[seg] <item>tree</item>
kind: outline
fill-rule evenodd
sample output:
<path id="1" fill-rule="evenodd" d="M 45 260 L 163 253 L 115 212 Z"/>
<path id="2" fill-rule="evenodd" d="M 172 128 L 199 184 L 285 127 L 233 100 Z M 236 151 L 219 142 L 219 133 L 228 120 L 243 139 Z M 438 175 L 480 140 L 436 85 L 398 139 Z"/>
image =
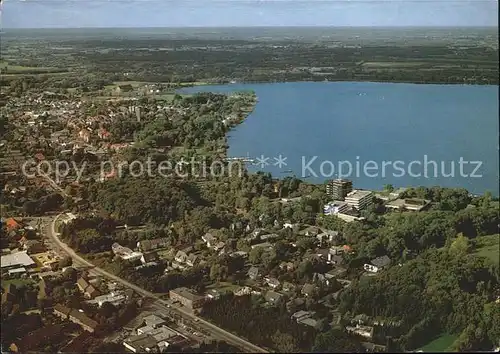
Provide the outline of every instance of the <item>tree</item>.
<path id="1" fill-rule="evenodd" d="M 385 185 L 384 186 L 384 191 L 390 192 L 389 193 L 394 191 L 394 188 L 392 184 L 387 184 Z"/>
<path id="2" fill-rule="evenodd" d="M 466 255 L 469 248 L 469 241 L 461 232 L 452 243 L 449 249 L 450 253 L 456 256 L 461 256 Z"/>
<path id="3" fill-rule="evenodd" d="M 291 334 L 287 333 L 282 333 L 279 329 L 272 335 L 271 339 L 274 347 L 280 352 L 289 353 L 296 352 L 298 346 L 297 339 L 292 336 Z"/>
<path id="4" fill-rule="evenodd" d="M 66 256 L 60 260 L 59 263 L 59 268 L 63 268 L 71 266 L 73 262 L 72 258 L 70 256 Z"/>
<path id="5" fill-rule="evenodd" d="M 365 350 L 358 340 L 339 329 L 331 329 L 330 331 L 318 334 L 315 340 L 312 351 L 314 352 L 339 353 L 361 353 L 365 352 Z"/>

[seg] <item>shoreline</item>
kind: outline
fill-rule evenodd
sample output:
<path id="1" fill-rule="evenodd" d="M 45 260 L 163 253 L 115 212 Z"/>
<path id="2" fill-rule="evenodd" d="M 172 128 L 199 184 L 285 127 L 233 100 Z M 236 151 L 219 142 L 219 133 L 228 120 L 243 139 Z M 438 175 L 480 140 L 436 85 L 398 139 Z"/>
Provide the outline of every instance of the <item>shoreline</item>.
<path id="1" fill-rule="evenodd" d="M 252 96 L 254 97 L 254 101 L 247 107 L 251 107 L 251 109 L 247 109 L 243 108 L 245 111 L 241 120 L 230 125 L 228 130 L 224 136 L 222 146 L 224 149 L 223 158 L 231 158 L 228 153 L 229 148 L 228 137 L 232 130 L 244 122 L 254 111 L 259 102 L 259 98 L 255 90 L 252 90 Z M 305 183 L 313 185 L 320 185 L 325 183 L 329 179 L 327 178 L 322 182 L 309 180 L 308 176 L 304 177 L 297 175 L 294 170 L 293 172 L 277 174 L 269 171 L 262 171 L 262 172 L 271 174 L 272 179 L 276 181 L 283 180 L 288 177 L 293 177 Z M 472 195 L 479 196 L 487 193 L 491 193 L 493 197 L 500 198 L 500 194 L 492 190 L 476 191 L 472 192 L 464 186 L 447 186 L 440 184 L 428 185 L 430 186 L 420 185 L 403 185 L 400 187 L 409 188 L 417 188 L 421 187 L 428 188 L 436 187 L 447 188 L 465 188 Z M 244 91 L 241 87 L 235 87 L 235 89 L 227 92 L 216 92 L 208 90 L 200 92 L 211 92 L 226 95 L 235 94 L 240 92 L 249 93 L 248 91 Z M 199 85 L 188 87 L 182 89 L 191 89 L 194 87 L 199 87 L 220 86 L 229 87 L 232 85 L 244 85 L 249 83 L 243 83 L 229 84 L 213 84 Z M 247 162 L 244 162 L 243 164 L 246 172 L 250 174 L 254 174 L 261 171 L 251 171 Z M 368 190 L 375 190 L 383 188 L 383 183 L 379 186 L 371 188 L 365 188 L 361 186 L 357 189 Z M 309 82 L 314 83 L 314 81 L 296 81 L 295 83 Z M 355 83 L 357 81 L 351 81 L 351 83 Z M 250 167 L 255 164 L 250 163 Z M 266 84 L 275 84 L 267 82 Z M 463 84 L 462 86 L 471 86 Z M 195 94 L 199 92 L 190 93 L 191 94 Z M 484 85 L 476 85 L 479 86 L 486 86 Z"/>
<path id="2" fill-rule="evenodd" d="M 389 81 L 379 80 L 359 80 L 345 79 L 347 80 L 338 79 L 336 80 L 292 80 L 288 81 L 248 80 L 238 81 L 234 83 L 226 82 L 228 83 L 215 83 L 197 82 L 191 86 L 187 86 L 179 89 L 179 90 L 188 89 L 195 87 L 224 86 L 259 84 L 282 84 L 305 83 L 362 83 L 385 84 L 396 84 L 419 85 L 448 86 L 476 86 L 480 87 L 487 86 L 493 86 L 498 87 L 499 83 L 484 83 L 472 82 L 468 83 L 460 82 L 440 82 L 438 81 L 434 82 L 410 81 L 406 80 L 402 81 L 397 81 L 393 80 Z"/>

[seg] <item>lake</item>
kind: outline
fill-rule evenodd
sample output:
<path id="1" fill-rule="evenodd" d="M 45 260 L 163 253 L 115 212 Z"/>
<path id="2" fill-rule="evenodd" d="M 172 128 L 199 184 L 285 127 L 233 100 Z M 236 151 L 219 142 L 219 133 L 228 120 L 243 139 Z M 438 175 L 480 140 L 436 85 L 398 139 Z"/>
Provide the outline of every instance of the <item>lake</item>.
<path id="1" fill-rule="evenodd" d="M 182 91 L 190 93 L 205 91 L 224 93 L 245 90 L 255 90 L 259 101 L 255 109 L 244 122 L 231 131 L 228 138 L 229 156 L 259 157 L 261 164 L 249 166 L 249 170 L 270 172 L 278 178 L 293 175 L 311 182 L 320 183 L 330 178 L 341 177 L 352 179 L 356 189 L 380 189 L 387 183 L 397 187 L 410 186 L 426 186 L 463 187 L 478 195 L 490 190 L 495 196 L 499 194 L 499 166 L 498 151 L 499 111 L 497 86 L 454 85 L 433 85 L 357 82 L 301 82 L 296 83 L 238 84 L 189 88 Z"/>

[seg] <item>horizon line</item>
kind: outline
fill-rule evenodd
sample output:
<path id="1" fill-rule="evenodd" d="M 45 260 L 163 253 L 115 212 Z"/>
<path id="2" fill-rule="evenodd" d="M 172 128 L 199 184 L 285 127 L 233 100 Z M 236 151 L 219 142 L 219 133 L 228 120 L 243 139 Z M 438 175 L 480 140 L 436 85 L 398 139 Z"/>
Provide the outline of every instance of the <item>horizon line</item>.
<path id="1" fill-rule="evenodd" d="M 222 26 L 144 26 L 138 27 L 116 26 L 96 27 L 98 26 L 66 27 L 0 27 L 0 31 L 9 30 L 60 30 L 83 29 L 201 29 L 208 28 L 212 29 L 221 28 L 441 28 L 451 28 L 455 29 L 462 28 L 466 29 L 475 28 L 479 28 L 498 29 L 498 25 L 455 25 L 445 26 L 431 25 L 433 26 L 425 25 L 385 25 L 381 26 L 375 25 L 359 25 L 355 26 L 339 25 L 266 25 L 244 26 Z"/>

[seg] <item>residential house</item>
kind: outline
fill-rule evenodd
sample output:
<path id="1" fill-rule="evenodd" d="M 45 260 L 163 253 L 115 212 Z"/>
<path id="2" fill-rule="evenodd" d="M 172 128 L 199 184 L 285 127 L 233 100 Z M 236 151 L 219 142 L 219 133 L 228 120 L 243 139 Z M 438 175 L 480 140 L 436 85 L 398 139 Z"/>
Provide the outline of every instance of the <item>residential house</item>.
<path id="1" fill-rule="evenodd" d="M 168 247 L 169 243 L 169 239 L 167 238 L 156 238 L 158 239 L 144 240 L 137 242 L 137 248 L 142 252 L 146 252 L 162 248 Z"/>
<path id="2" fill-rule="evenodd" d="M 303 236 L 315 237 L 321 233 L 321 229 L 319 227 L 313 226 L 309 226 L 300 232 Z"/>
<path id="3" fill-rule="evenodd" d="M 329 253 L 327 257 L 327 261 L 332 264 L 336 265 L 340 265 L 344 263 L 344 257 L 340 254 L 335 254 Z"/>
<path id="4" fill-rule="evenodd" d="M 264 297 L 267 302 L 272 304 L 276 304 L 279 300 L 283 298 L 283 295 L 277 292 L 271 291 L 267 291 Z"/>
<path id="5" fill-rule="evenodd" d="M 82 277 L 80 277 L 77 281 L 77 285 L 78 289 L 82 292 L 84 292 L 86 288 L 90 285 L 87 281 L 87 280 Z"/>
<path id="6" fill-rule="evenodd" d="M 22 226 L 22 224 L 15 219 L 13 218 L 8 218 L 4 223 L 8 232 L 14 231 L 20 229 Z"/>
<path id="7" fill-rule="evenodd" d="M 124 347 L 131 351 L 131 352 L 136 353 L 155 352 L 157 347 L 157 340 L 152 336 L 146 333 L 144 333 L 139 335 L 130 337 L 126 339 L 123 343 Z"/>
<path id="8" fill-rule="evenodd" d="M 369 342 L 361 342 L 361 344 L 365 349 L 367 352 L 372 353 L 383 353 L 387 352 L 387 347 L 383 345 L 380 345 Z"/>
<path id="9" fill-rule="evenodd" d="M 307 284 L 304 284 L 301 290 L 301 294 L 307 297 L 312 297 L 317 290 L 317 289 L 316 285 L 309 283 L 305 283 Z"/>
<path id="10" fill-rule="evenodd" d="M 313 276 L 313 282 L 318 283 L 322 283 L 327 285 L 327 287 L 330 283 L 328 279 L 325 275 L 325 274 L 318 273 L 314 273 Z"/>
<path id="11" fill-rule="evenodd" d="M 214 247 L 217 243 L 218 242 L 217 238 L 210 233 L 206 233 L 206 234 L 202 236 L 202 239 L 205 243 L 208 248 L 210 248 Z"/>
<path id="12" fill-rule="evenodd" d="M 237 251 L 230 254 L 231 257 L 240 257 L 245 259 L 248 258 L 248 252 L 242 251 Z"/>
<path id="13" fill-rule="evenodd" d="M 265 283 L 270 287 L 274 289 L 278 288 L 280 285 L 280 281 L 278 279 L 270 277 L 266 277 L 265 279 Z"/>
<path id="14" fill-rule="evenodd" d="M 372 260 L 371 260 L 370 264 L 364 264 L 364 269 L 369 272 L 376 273 L 386 268 L 390 265 L 391 261 L 389 257 L 385 255 L 385 256 L 378 257 Z"/>
<path id="15" fill-rule="evenodd" d="M 305 318 L 303 319 L 298 321 L 299 324 L 301 324 L 309 326 L 317 330 L 321 328 L 322 324 L 322 322 L 318 320 L 311 318 Z"/>
<path id="16" fill-rule="evenodd" d="M 271 243 L 267 242 L 263 242 L 263 243 L 256 244 L 251 246 L 251 249 L 260 248 L 262 248 L 266 250 L 269 250 L 273 248 L 273 245 Z"/>
<path id="17" fill-rule="evenodd" d="M 185 307 L 191 310 L 194 310 L 201 307 L 204 301 L 204 297 L 198 295 L 194 293 L 190 290 L 184 287 L 183 287 L 172 290 L 170 290 L 169 294 L 170 298 L 174 301 L 178 301 L 180 303 Z"/>
<path id="18" fill-rule="evenodd" d="M 54 315 L 55 315 L 64 319 L 68 319 L 72 322 L 78 324 L 85 330 L 90 332 L 94 332 L 98 326 L 98 323 L 90 318 L 86 315 L 81 310 L 71 309 L 65 306 L 60 304 L 56 304 L 53 309 Z"/>
<path id="19" fill-rule="evenodd" d="M 41 242 L 37 240 L 28 240 L 24 243 L 23 248 L 29 255 L 32 254 L 40 253 L 45 252 L 46 249 L 42 242 Z"/>
<path id="20" fill-rule="evenodd" d="M 157 252 L 152 251 L 154 252 L 143 253 L 141 258 L 141 262 L 142 264 L 146 264 L 153 263 L 158 260 L 158 256 Z"/>
<path id="21" fill-rule="evenodd" d="M 319 234 L 315 237 L 317 238 L 319 242 L 324 242 L 333 243 L 336 238 L 338 237 L 339 233 L 336 231 L 326 231 L 324 232 Z"/>
<path id="22" fill-rule="evenodd" d="M 311 311 L 307 311 L 301 310 L 296 312 L 291 316 L 292 321 L 293 320 L 295 320 L 298 322 L 301 320 L 314 316 L 315 312 Z"/>
<path id="23" fill-rule="evenodd" d="M 81 129 L 78 134 L 79 138 L 85 142 L 85 143 L 89 143 L 90 139 L 91 133 L 88 129 Z"/>
<path id="24" fill-rule="evenodd" d="M 278 234 L 272 233 L 273 234 L 269 234 L 261 235 L 260 238 L 263 241 L 270 241 L 275 240 L 280 237 Z"/>
<path id="25" fill-rule="evenodd" d="M 259 278 L 260 277 L 260 273 L 259 268 L 253 266 L 248 270 L 247 274 L 250 279 L 255 280 Z"/>
<path id="26" fill-rule="evenodd" d="M 192 253 L 190 254 L 189 254 L 186 261 L 186 265 L 190 266 L 188 267 L 193 267 L 198 265 L 200 262 L 200 257 L 193 253 Z"/>
<path id="27" fill-rule="evenodd" d="M 291 262 L 281 262 L 279 266 L 280 269 L 285 270 L 289 272 L 293 271 L 295 268 L 293 263 Z"/>
<path id="28" fill-rule="evenodd" d="M 287 222 L 283 224 L 283 228 L 286 229 L 286 228 L 293 229 L 297 226 L 297 225 L 290 222 Z"/>
<path id="29" fill-rule="evenodd" d="M 119 85 L 115 88 L 115 92 L 118 96 L 119 95 L 123 93 L 128 93 L 132 91 L 133 91 L 133 86 L 129 84 L 125 84 L 123 85 Z"/>
<path id="30" fill-rule="evenodd" d="M 95 332 L 96 328 L 98 327 L 98 323 L 79 310 L 76 310 L 72 309 L 69 315 L 69 320 L 74 323 L 78 324 L 85 330 L 89 332 Z"/>
<path id="31" fill-rule="evenodd" d="M 78 287 L 80 291 L 84 293 L 84 297 L 88 299 L 94 299 L 95 297 L 100 295 L 100 292 L 91 284 L 85 279 L 81 276 L 77 281 L 77 287 Z"/>
<path id="32" fill-rule="evenodd" d="M 346 330 L 351 333 L 361 336 L 365 338 L 371 339 L 373 338 L 374 328 L 371 326 L 365 326 L 357 324 L 355 327 L 349 326 L 346 327 Z"/>
<path id="33" fill-rule="evenodd" d="M 296 285 L 285 281 L 282 286 L 282 290 L 285 292 L 291 292 L 295 291 L 296 287 Z"/>
<path id="34" fill-rule="evenodd" d="M 98 130 L 98 137 L 103 140 L 105 140 L 109 139 L 111 135 L 110 132 L 103 128 Z"/>
<path id="35" fill-rule="evenodd" d="M 220 298 L 221 294 L 217 289 L 211 289 L 207 291 L 206 295 L 205 295 L 207 299 L 214 300 L 216 300 Z"/>
<path id="36" fill-rule="evenodd" d="M 325 272 L 325 277 L 328 279 L 336 278 L 340 278 L 344 277 L 347 273 L 347 269 L 346 268 L 335 266 L 337 267 L 335 267 L 326 273 Z"/>
<path id="37" fill-rule="evenodd" d="M 225 253 L 225 248 L 226 244 L 223 242 L 221 241 L 217 243 L 216 244 L 213 248 L 215 251 L 219 251 L 220 250 L 222 255 L 223 254 Z"/>
<path id="38" fill-rule="evenodd" d="M 118 306 L 122 304 L 126 299 L 126 296 L 122 294 L 118 293 L 111 292 L 110 294 L 100 295 L 102 296 L 97 296 L 92 300 L 87 301 L 87 303 L 94 303 L 98 305 L 98 307 L 103 307 L 101 306 L 105 303 L 110 303 L 114 305 L 114 306 Z"/>
<path id="39" fill-rule="evenodd" d="M 233 291 L 234 295 L 237 296 L 242 296 L 251 294 L 252 290 L 250 287 L 246 286 L 245 286 Z"/>

